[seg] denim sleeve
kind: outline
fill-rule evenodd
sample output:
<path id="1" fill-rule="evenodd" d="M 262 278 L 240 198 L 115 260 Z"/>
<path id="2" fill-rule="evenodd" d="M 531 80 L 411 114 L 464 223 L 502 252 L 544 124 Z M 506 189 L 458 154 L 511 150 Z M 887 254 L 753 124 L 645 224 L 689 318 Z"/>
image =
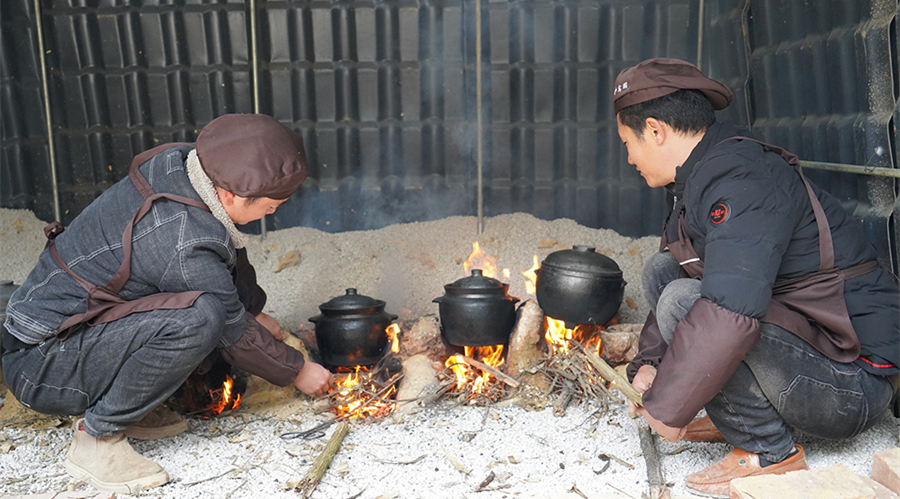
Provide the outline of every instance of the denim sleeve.
<path id="1" fill-rule="evenodd" d="M 219 347 L 226 348 L 239 340 L 247 328 L 247 317 L 244 306 L 240 299 L 232 274 L 236 256 L 233 246 L 215 238 L 193 240 L 179 249 L 164 275 L 161 291 L 201 290 L 216 296 L 223 304 L 226 312 L 225 326 Z"/>

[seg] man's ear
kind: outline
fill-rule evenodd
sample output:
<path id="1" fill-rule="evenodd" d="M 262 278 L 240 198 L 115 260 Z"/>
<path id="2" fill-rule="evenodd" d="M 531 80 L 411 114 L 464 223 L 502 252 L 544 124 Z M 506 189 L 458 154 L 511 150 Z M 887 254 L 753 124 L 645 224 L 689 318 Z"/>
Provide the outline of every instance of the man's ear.
<path id="1" fill-rule="evenodd" d="M 658 145 L 662 145 L 666 138 L 666 128 L 663 122 L 653 117 L 649 117 L 645 119 L 644 135 L 655 142 Z"/>
<path id="2" fill-rule="evenodd" d="M 215 187 L 220 201 L 224 206 L 231 206 L 235 204 L 235 199 L 236 195 L 218 186 Z"/>

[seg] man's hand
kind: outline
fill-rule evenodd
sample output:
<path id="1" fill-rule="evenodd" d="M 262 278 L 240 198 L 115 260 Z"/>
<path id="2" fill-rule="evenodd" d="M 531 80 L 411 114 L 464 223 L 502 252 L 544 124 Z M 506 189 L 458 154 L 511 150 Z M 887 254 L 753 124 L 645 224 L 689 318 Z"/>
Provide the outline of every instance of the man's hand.
<path id="1" fill-rule="evenodd" d="M 326 393 L 333 383 L 333 376 L 326 368 L 314 362 L 307 360 L 299 372 L 293 383 L 295 387 L 304 393 L 310 396 L 318 396 Z"/>
<path id="2" fill-rule="evenodd" d="M 652 385 L 657 373 L 657 369 L 650 365 L 642 365 L 633 378 L 632 385 L 637 392 L 642 394 L 648 390 Z M 628 400 L 629 411 L 633 413 L 638 413 L 638 406 L 633 403 L 632 401 Z"/>
<path id="3" fill-rule="evenodd" d="M 283 333 L 283 330 L 277 320 L 265 313 L 262 312 L 256 316 L 255 315 L 256 320 L 270 332 L 278 341 L 284 341 L 285 337 Z"/>
<path id="4" fill-rule="evenodd" d="M 676 428 L 668 426 L 651 416 L 645 408 L 641 407 L 634 412 L 646 420 L 650 427 L 656 431 L 660 436 L 671 442 L 677 442 L 683 438 L 686 432 L 686 428 Z"/>
<path id="5" fill-rule="evenodd" d="M 638 406 L 629 400 L 628 405 L 630 411 L 644 418 L 648 423 L 650 427 L 656 431 L 662 437 L 672 442 L 676 442 L 682 439 L 686 431 L 686 428 L 675 428 L 666 425 L 652 416 L 644 407 Z M 652 385 L 657 373 L 657 369 L 649 365 L 643 365 L 637 372 L 632 382 L 632 386 L 640 393 L 646 392 Z"/>

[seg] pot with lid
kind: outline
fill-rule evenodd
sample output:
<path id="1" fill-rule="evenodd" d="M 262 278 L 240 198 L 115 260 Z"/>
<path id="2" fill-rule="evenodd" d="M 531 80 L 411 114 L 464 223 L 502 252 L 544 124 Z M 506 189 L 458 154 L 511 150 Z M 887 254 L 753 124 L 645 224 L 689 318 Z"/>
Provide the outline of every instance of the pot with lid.
<path id="1" fill-rule="evenodd" d="M 385 302 L 357 293 L 356 288 L 347 288 L 344 295 L 333 298 L 318 306 L 322 313 L 309 319 L 315 326 L 316 339 L 323 363 L 332 367 L 351 367 L 359 365 L 368 366 L 376 363 L 384 354 L 390 341 L 386 329 L 398 316 L 384 312 Z"/>
<path id="2" fill-rule="evenodd" d="M 576 244 L 572 249 L 557 251 L 547 256 L 536 273 L 536 297 L 539 305 L 547 316 L 564 321 L 568 329 L 578 324 L 597 325 L 606 325 L 616 314 L 622 301 L 626 283 L 622 276 L 622 272 L 614 260 L 595 251 L 595 248 Z"/>
<path id="3" fill-rule="evenodd" d="M 481 269 L 472 269 L 471 275 L 444 286 L 445 294 L 432 301 L 438 303 L 442 334 L 446 342 L 458 346 L 493 346 L 507 343 L 516 319 L 515 304 L 520 299 L 508 295 L 508 285 L 495 279 L 484 276 Z"/>

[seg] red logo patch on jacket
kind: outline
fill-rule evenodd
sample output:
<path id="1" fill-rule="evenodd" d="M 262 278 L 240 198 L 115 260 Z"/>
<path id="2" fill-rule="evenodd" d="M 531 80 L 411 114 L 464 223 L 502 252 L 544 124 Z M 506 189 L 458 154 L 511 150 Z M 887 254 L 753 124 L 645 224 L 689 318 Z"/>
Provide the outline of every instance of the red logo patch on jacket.
<path id="1" fill-rule="evenodd" d="M 723 203 L 716 203 L 712 208 L 709 215 L 710 222 L 717 225 L 723 222 L 728 218 L 729 212 L 729 208 L 727 204 Z"/>

